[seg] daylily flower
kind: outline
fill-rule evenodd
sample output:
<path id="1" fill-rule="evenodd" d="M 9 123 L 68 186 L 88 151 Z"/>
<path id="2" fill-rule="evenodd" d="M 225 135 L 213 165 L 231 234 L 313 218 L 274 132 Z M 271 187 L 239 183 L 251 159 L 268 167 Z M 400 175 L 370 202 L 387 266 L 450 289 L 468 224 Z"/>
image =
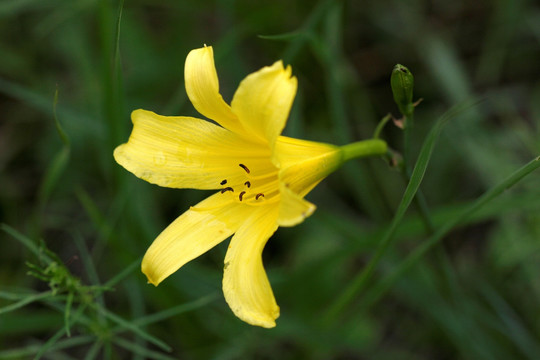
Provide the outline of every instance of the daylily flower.
<path id="1" fill-rule="evenodd" d="M 273 327 L 280 312 L 262 263 L 262 251 L 267 241 L 279 226 L 295 226 L 313 213 L 315 206 L 304 198 L 322 179 L 335 170 L 346 160 L 353 157 L 386 153 L 386 144 L 380 140 L 369 140 L 371 146 L 342 147 L 281 136 L 297 90 L 297 79 L 291 75 L 291 66 L 284 67 L 281 60 L 247 76 L 238 88 L 229 107 L 220 94 L 212 47 L 204 47 L 190 52 L 185 63 L 185 79 L 187 95 L 198 112 L 220 125 L 196 118 L 163 116 L 144 110 L 135 110 L 131 115 L 134 127 L 128 142 L 114 149 L 114 157 L 118 163 L 141 179 L 162 186 L 175 188 L 213 189 L 218 191 L 181 215 L 158 236 L 147 251 L 142 262 L 142 271 L 151 283 L 156 286 L 186 263 L 204 253 L 233 234 L 224 262 L 223 290 L 225 298 L 235 315 L 247 323 L 264 327 Z"/>

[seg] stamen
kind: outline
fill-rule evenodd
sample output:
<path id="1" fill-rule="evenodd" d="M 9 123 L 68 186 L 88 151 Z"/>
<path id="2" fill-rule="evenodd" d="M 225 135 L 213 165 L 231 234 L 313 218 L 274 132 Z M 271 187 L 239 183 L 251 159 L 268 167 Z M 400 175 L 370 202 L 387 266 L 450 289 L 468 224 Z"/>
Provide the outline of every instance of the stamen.
<path id="1" fill-rule="evenodd" d="M 244 199 L 242 199 L 244 194 L 247 192 L 243 191 L 239 194 L 239 200 L 241 201 Z"/>
<path id="2" fill-rule="evenodd" d="M 249 175 L 250 171 L 244 164 L 240 164 L 238 165 L 246 171 L 246 173 L 248 173 Z"/>
<path id="3" fill-rule="evenodd" d="M 251 187 L 251 185 L 250 181 L 247 181 L 243 184 L 249 188 Z"/>
<path id="4" fill-rule="evenodd" d="M 225 179 L 221 181 L 220 184 L 220 185 L 224 185 L 227 184 L 227 180 Z"/>
<path id="5" fill-rule="evenodd" d="M 266 196 L 262 193 L 258 193 L 255 198 L 257 200 L 261 197 L 262 197 Z"/>
<path id="6" fill-rule="evenodd" d="M 222 194 L 226 192 L 227 191 L 235 192 L 233 191 L 235 190 L 231 187 L 227 187 L 221 190 L 221 192 Z"/>

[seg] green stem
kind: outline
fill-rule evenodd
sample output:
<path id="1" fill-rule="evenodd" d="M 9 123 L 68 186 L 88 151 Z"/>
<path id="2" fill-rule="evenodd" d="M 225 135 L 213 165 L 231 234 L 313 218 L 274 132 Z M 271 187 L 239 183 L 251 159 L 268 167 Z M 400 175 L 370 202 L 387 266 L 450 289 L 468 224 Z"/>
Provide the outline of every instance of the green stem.
<path id="1" fill-rule="evenodd" d="M 345 145 L 341 147 L 344 162 L 355 158 L 380 155 L 385 155 L 387 152 L 387 145 L 385 141 L 378 139 L 369 139 Z"/>
<path id="2" fill-rule="evenodd" d="M 384 127 L 388 122 L 388 121 L 392 119 L 392 115 L 389 113 L 383 118 L 381 120 L 377 126 L 374 132 L 373 138 L 376 139 L 378 139 Z"/>
<path id="3" fill-rule="evenodd" d="M 405 165 L 407 174 L 411 174 L 411 153 L 412 133 L 412 129 L 414 125 L 414 117 L 412 112 L 407 115 L 403 114 L 403 119 L 404 129 L 403 127 L 404 135 L 404 153 L 403 151 L 404 161 Z"/>

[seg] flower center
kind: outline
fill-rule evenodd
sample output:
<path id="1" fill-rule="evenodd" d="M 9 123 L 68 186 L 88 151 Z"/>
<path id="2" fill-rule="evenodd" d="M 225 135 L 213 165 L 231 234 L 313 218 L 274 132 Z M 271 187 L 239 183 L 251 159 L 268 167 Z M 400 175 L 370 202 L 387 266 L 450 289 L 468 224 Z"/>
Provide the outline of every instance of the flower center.
<path id="1" fill-rule="evenodd" d="M 244 203 L 250 205 L 262 205 L 266 203 L 279 200 L 279 186 L 278 169 L 268 161 L 266 164 L 257 162 L 257 164 L 253 166 L 249 164 L 238 163 L 238 171 L 242 173 L 241 176 L 235 176 L 235 180 L 228 179 L 224 179 L 219 183 L 223 187 L 221 191 L 222 194 L 235 197 L 235 201 Z"/>

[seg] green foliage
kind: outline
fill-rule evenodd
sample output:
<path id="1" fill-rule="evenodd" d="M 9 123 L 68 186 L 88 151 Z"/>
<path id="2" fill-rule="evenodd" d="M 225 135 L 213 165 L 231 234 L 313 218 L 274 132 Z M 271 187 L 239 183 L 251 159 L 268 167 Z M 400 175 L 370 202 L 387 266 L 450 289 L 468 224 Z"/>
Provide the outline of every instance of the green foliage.
<path id="1" fill-rule="evenodd" d="M 241 0 L 237 1 L 8 0 L 0 3 L 0 187 L 0 359 L 208 359 L 268 358 L 289 359 L 536 359 L 540 351 L 540 189 L 540 160 L 539 5 L 532 1 L 438 2 L 388 0 L 368 2 L 330 0 L 286 2 Z M 205 43 L 214 47 L 222 92 L 228 102 L 242 77 L 280 58 L 291 65 L 300 85 L 285 134 L 340 145 L 373 137 L 384 139 L 392 148 L 385 159 L 364 159 L 350 162 L 307 196 L 319 209 L 301 225 L 278 230 L 265 249 L 265 264 L 282 314 L 273 330 L 252 327 L 236 319 L 221 296 L 221 277 L 227 242 L 188 264 L 157 287 L 149 286 L 139 269 L 142 254 L 162 229 L 190 206 L 208 195 L 204 192 L 160 188 L 137 179 L 115 163 L 111 152 L 130 135 L 129 113 L 138 107 L 169 115 L 198 116 L 187 99 L 183 82 L 183 64 L 188 51 Z M 414 86 L 395 101 L 390 79 L 396 63 L 405 64 L 414 76 Z M 391 118 L 402 120 L 403 130 L 393 125 Z"/>

